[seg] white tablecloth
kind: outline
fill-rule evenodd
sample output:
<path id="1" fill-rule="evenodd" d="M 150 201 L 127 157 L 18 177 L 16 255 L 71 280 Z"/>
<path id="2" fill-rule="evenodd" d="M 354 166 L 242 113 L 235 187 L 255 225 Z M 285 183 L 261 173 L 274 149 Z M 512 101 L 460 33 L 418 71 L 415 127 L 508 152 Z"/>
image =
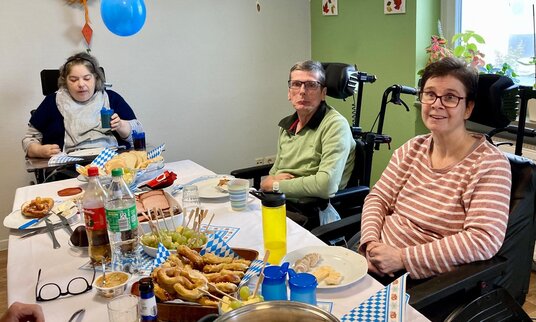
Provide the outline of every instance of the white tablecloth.
<path id="1" fill-rule="evenodd" d="M 77 276 L 85 276 L 90 282 L 93 271 L 78 269 L 88 262 L 87 255 L 68 246 L 69 234 L 63 229 L 57 229 L 56 236 L 62 247 L 58 249 L 53 249 L 51 240 L 48 234 L 42 234 L 24 239 L 19 239 L 20 232 L 12 229 L 9 240 L 8 263 L 8 304 L 17 301 L 35 304 L 35 287 L 38 269 L 42 269 L 40 285 L 50 282 L 58 283 L 64 291 L 70 279 Z M 210 210 L 209 215 L 215 214 L 211 225 L 238 227 L 240 231 L 228 242 L 231 247 L 255 248 L 263 257 L 262 228 L 260 202 L 256 201 L 248 205 L 247 212 L 233 212 L 227 199 L 204 199 L 201 204 Z M 95 289 L 86 293 L 81 295 L 62 297 L 54 301 L 40 302 L 46 317 L 47 321 L 67 321 L 71 314 L 81 308 L 86 308 L 84 321 L 107 321 L 107 311 L 106 304 L 108 300 L 97 295 Z M 380 289 L 381 284 L 368 275 L 355 283 L 342 289 L 318 290 L 317 297 L 319 301 L 333 302 L 332 313 L 339 318 Z M 23 202 L 39 196 L 50 196 L 58 199 L 56 191 L 66 187 L 77 186 L 83 187 L 87 184 L 76 179 L 66 180 L 18 188 L 14 200 L 13 209 L 18 209 Z M 307 246 L 326 245 L 320 240 L 290 220 L 287 220 L 287 252 Z M 213 174 L 213 172 L 189 160 L 167 163 L 165 169 L 172 170 L 179 175 L 175 183 L 186 183 L 201 176 Z M 409 306 L 407 321 L 426 321 L 425 317 Z M 83 223 L 73 224 L 73 228 Z M 175 197 L 180 200 L 181 194 Z"/>

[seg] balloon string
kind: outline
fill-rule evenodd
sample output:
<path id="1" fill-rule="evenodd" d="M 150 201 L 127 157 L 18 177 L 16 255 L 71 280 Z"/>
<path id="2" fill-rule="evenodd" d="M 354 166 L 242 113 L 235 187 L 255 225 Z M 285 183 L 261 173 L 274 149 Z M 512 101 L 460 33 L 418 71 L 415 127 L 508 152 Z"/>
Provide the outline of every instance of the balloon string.
<path id="1" fill-rule="evenodd" d="M 87 24 L 91 23 L 89 17 L 89 13 L 87 4 L 87 0 L 81 0 L 84 7 L 85 13 L 85 20 Z"/>

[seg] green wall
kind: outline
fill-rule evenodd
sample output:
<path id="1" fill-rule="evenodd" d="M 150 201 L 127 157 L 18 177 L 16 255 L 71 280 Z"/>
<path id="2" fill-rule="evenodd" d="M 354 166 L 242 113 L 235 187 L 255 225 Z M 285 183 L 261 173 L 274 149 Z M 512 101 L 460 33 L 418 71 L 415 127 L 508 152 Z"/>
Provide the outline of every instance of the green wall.
<path id="1" fill-rule="evenodd" d="M 338 0 L 338 16 L 322 16 L 321 0 L 311 0 L 311 10 L 312 58 L 316 60 L 357 64 L 358 70 L 377 76 L 377 82 L 364 84 L 361 118 L 360 124 L 364 131 L 369 131 L 379 112 L 384 91 L 393 84 L 416 86 L 417 77 L 416 72 L 427 62 L 424 48 L 428 46 L 430 35 L 437 33 L 437 22 L 440 4 L 440 0 L 422 0 L 406 1 L 406 14 L 387 15 L 383 14 L 383 1 L 373 0 Z M 390 135 L 393 139 L 390 151 L 385 144 L 374 155 L 372 182 L 376 181 L 388 162 L 393 150 L 415 135 L 426 131 L 421 122 L 419 111 L 413 105 L 416 97 L 404 94 L 402 98 L 410 107 L 410 113 L 401 105 L 388 104 L 383 133 Z M 344 101 L 328 99 L 328 103 L 335 107 L 351 121 L 352 99 Z"/>

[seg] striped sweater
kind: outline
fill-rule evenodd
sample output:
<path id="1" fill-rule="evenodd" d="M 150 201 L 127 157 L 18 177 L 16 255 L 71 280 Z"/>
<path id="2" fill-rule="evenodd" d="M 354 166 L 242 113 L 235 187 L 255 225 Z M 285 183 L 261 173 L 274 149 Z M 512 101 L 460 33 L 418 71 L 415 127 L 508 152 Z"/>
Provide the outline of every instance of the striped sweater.
<path id="1" fill-rule="evenodd" d="M 361 245 L 373 241 L 379 241 L 402 249 L 402 258 L 405 268 L 414 279 L 424 278 L 451 270 L 457 265 L 491 258 L 499 249 L 503 242 L 508 218 L 511 182 L 510 166 L 506 157 L 482 136 L 473 134 L 481 140 L 466 157 L 458 163 L 443 169 L 431 169 L 429 158 L 429 150 L 432 139 L 430 134 L 413 138 L 395 151 L 386 169 L 366 199 L 363 212 Z"/>

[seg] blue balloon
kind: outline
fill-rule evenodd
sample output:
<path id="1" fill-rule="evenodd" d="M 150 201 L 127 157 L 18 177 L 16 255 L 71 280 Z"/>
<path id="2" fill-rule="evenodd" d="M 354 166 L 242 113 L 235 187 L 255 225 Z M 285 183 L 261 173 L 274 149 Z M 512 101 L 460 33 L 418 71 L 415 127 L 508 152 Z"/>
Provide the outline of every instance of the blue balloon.
<path id="1" fill-rule="evenodd" d="M 136 34 L 144 25 L 146 18 L 146 8 L 143 0 L 101 0 L 101 16 L 106 27 L 113 33 L 119 36 L 130 36 Z"/>

